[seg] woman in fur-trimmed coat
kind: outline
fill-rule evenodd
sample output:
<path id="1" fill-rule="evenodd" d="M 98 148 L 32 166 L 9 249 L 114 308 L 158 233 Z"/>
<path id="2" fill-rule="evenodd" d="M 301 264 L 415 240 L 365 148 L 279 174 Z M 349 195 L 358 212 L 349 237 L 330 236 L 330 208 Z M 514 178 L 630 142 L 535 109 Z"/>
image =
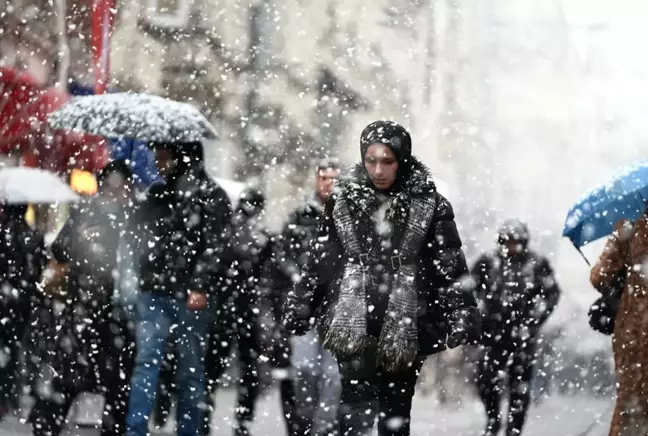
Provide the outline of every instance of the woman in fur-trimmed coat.
<path id="1" fill-rule="evenodd" d="M 604 292 L 613 284 L 624 271 L 628 271 L 614 325 L 613 348 L 617 381 L 617 399 L 609 436 L 644 436 L 648 434 L 648 349 L 646 337 L 648 330 L 648 273 L 645 266 L 648 259 L 648 208 L 633 226 L 629 221 L 620 221 L 609 239 L 601 256 L 591 272 L 591 282 L 594 287 Z"/>
<path id="2" fill-rule="evenodd" d="M 319 233 L 318 244 L 311 248 L 311 261 L 303 281 L 287 298 L 284 322 L 287 328 L 300 335 L 311 328 L 311 319 L 315 320 L 325 339 L 325 345 L 337 358 L 342 378 L 342 403 L 339 415 L 340 436 L 359 436 L 371 433 L 375 417 L 379 415 L 379 436 L 405 436 L 410 434 L 410 410 L 418 373 L 426 356 L 460 344 L 473 341 L 477 336 L 477 314 L 474 296 L 460 292 L 455 282 L 467 269 L 450 203 L 437 192 L 426 167 L 411 155 L 411 137 L 403 127 L 393 122 L 377 121 L 366 127 L 361 136 L 362 162 L 340 181 L 337 194 L 328 202 Z"/>

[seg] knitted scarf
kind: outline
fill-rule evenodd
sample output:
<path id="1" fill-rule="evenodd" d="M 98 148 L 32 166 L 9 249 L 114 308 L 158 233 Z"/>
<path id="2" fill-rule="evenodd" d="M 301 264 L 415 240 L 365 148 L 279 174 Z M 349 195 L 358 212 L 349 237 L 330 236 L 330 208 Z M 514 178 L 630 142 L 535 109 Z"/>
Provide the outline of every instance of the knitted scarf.
<path id="1" fill-rule="evenodd" d="M 377 346 L 377 360 L 380 367 L 388 371 L 396 371 L 408 366 L 416 359 L 419 350 L 417 325 L 418 295 L 416 284 L 417 264 L 410 263 L 403 265 L 393 273 L 388 306 Z M 351 355 L 364 352 L 370 342 L 367 332 L 367 292 L 379 292 L 371 281 L 371 266 L 355 261 L 345 263 L 341 280 L 338 300 L 331 313 L 324 346 L 336 355 Z M 382 245 L 371 243 L 381 237 L 376 232 L 375 214 L 379 203 L 362 167 L 357 165 L 350 175 L 343 177 L 339 185 L 340 190 L 333 211 L 333 219 L 346 256 L 356 259 L 377 257 L 376 248 Z M 426 238 L 436 206 L 435 188 L 428 171 L 420 162 L 414 160 L 411 173 L 401 188 L 393 194 L 385 218 L 393 228 L 391 235 L 402 235 L 398 251 L 402 256 L 412 259 L 416 258 Z"/>

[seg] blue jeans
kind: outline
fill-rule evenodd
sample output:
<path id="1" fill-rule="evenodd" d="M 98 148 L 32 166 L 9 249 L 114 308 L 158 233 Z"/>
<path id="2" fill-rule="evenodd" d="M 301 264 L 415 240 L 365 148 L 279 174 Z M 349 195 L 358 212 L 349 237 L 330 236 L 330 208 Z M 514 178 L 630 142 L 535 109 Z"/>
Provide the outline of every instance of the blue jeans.
<path id="1" fill-rule="evenodd" d="M 131 386 L 127 424 L 127 436 L 146 436 L 148 432 L 148 421 L 153 409 L 159 374 L 169 336 L 173 332 L 176 341 L 178 364 L 176 376 L 178 389 L 179 402 L 177 412 L 178 436 L 194 436 L 198 434 L 202 419 L 202 405 L 205 390 L 204 361 L 205 340 L 207 333 L 207 310 L 192 312 L 187 309 L 185 301 L 148 292 L 142 292 L 138 298 L 136 328 L 137 353 Z"/>

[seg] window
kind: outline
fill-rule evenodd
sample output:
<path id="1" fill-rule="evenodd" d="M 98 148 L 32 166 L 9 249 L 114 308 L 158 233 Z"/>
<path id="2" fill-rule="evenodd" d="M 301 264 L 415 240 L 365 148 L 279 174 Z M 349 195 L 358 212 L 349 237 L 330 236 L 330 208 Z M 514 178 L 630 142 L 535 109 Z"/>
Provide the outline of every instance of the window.
<path id="1" fill-rule="evenodd" d="M 151 24 L 158 27 L 169 28 L 184 28 L 188 26 L 191 12 L 193 4 L 193 0 L 147 0 L 146 5 L 146 20 Z"/>

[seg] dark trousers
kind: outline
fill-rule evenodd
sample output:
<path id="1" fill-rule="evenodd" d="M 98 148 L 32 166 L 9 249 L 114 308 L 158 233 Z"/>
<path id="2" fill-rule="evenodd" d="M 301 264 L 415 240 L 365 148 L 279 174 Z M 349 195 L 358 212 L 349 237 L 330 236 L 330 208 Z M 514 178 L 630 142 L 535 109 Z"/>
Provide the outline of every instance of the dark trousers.
<path id="1" fill-rule="evenodd" d="M 303 436 L 308 434 L 306 429 L 310 428 L 311 422 L 306 422 L 298 413 L 296 391 L 294 378 L 290 376 L 292 369 L 291 361 L 292 349 L 289 338 L 289 334 L 282 329 L 280 325 L 271 330 L 272 337 L 270 341 L 271 367 L 283 373 L 279 386 L 281 398 L 281 403 L 288 436 Z"/>
<path id="2" fill-rule="evenodd" d="M 535 348 L 531 341 L 519 344 L 497 344 L 486 348 L 479 363 L 478 372 L 478 386 L 481 399 L 485 407 L 488 420 L 484 436 L 496 436 L 501 428 L 502 417 L 500 409 L 503 393 L 506 387 L 500 374 L 507 374 L 509 401 L 509 409 L 507 419 L 507 436 L 517 436 L 521 434 L 525 421 L 530 402 Z"/>
<path id="3" fill-rule="evenodd" d="M 257 362 L 261 351 L 257 321 L 250 311 L 249 315 L 237 320 L 233 320 L 231 325 L 222 326 L 221 322 L 217 323 L 217 327 L 211 332 L 208 344 L 205 367 L 208 393 L 207 397 L 208 407 L 205 414 L 205 420 L 201 434 L 205 436 L 209 434 L 209 426 L 214 405 L 214 396 L 218 385 L 218 381 L 231 365 L 231 350 L 235 338 L 237 343 L 239 362 L 239 376 L 237 382 L 238 396 L 236 412 L 236 418 L 239 425 L 244 425 L 248 422 L 253 420 L 255 415 L 255 406 L 260 393 L 260 381 Z"/>
<path id="4" fill-rule="evenodd" d="M 352 359 L 338 359 L 342 385 L 341 403 L 338 415 L 339 419 L 339 436 L 366 436 L 371 434 L 376 418 L 378 418 L 378 436 L 410 436 L 411 407 L 417 380 L 424 358 L 420 358 L 408 368 L 398 372 L 385 372 L 375 366 L 376 359 L 374 353 L 367 353 L 366 355 Z"/>
<path id="5" fill-rule="evenodd" d="M 102 416 L 101 436 L 120 436 L 125 434 L 126 426 L 126 418 L 130 388 L 130 381 L 134 366 L 135 342 L 132 327 L 125 322 L 110 319 L 98 324 L 97 331 L 97 354 L 92 357 L 93 370 L 98 374 L 98 387 L 97 392 L 103 395 L 105 404 Z M 55 401 L 38 397 L 30 413 L 30 420 L 34 436 L 59 436 L 66 425 L 66 419 L 74 400 L 81 392 L 70 390 L 66 392 L 61 392 L 62 396 Z"/>
<path id="6" fill-rule="evenodd" d="M 0 327 L 0 355 L 2 355 L 2 361 L 0 365 L 0 419 L 5 412 L 11 409 L 17 410 L 19 406 L 20 374 L 20 368 L 19 361 L 29 313 L 29 301 L 27 297 L 15 299 L 6 298 L 9 301 L 0 301 L 0 318 L 6 318 L 10 321 Z"/>

